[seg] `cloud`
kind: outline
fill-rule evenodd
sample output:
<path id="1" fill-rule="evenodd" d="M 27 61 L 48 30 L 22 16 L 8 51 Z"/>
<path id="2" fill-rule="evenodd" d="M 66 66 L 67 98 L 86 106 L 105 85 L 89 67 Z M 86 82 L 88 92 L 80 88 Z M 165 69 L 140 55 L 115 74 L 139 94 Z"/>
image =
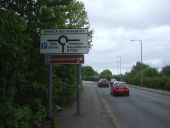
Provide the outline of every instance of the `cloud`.
<path id="1" fill-rule="evenodd" d="M 136 28 L 148 28 L 157 26 L 162 25 L 169 25 L 170 23 L 170 19 L 168 11 L 170 6 L 170 1 L 168 0 L 163 0 L 165 1 L 159 0 L 118 0 L 120 1 L 114 0 L 105 0 L 107 1 L 100 0 L 96 0 L 90 1 L 86 0 L 86 7 L 87 7 L 90 20 L 91 23 L 95 25 L 100 25 L 104 26 L 108 28 L 113 27 L 122 27 L 122 26 L 135 29 Z"/>
<path id="2" fill-rule="evenodd" d="M 122 56 L 122 71 L 126 71 L 126 69 L 131 67 L 138 61 L 140 61 L 140 55 L 141 51 L 140 42 L 136 41 L 137 42 L 131 42 L 132 39 L 137 40 L 142 40 L 143 47 L 143 62 L 147 64 L 151 64 L 151 66 L 156 66 L 160 68 L 165 65 L 163 62 L 164 58 L 170 60 L 169 56 L 170 40 L 170 12 L 169 14 L 170 1 L 168 0 L 115 0 L 95 0 L 91 1 L 87 0 L 83 0 L 85 3 L 86 8 L 88 12 L 89 19 L 91 26 L 95 31 L 93 39 L 93 46 L 90 52 L 86 57 L 86 64 L 93 66 L 96 70 L 100 71 L 105 68 L 107 69 L 110 68 L 113 72 L 117 72 L 117 64 L 118 60 L 117 56 Z"/>

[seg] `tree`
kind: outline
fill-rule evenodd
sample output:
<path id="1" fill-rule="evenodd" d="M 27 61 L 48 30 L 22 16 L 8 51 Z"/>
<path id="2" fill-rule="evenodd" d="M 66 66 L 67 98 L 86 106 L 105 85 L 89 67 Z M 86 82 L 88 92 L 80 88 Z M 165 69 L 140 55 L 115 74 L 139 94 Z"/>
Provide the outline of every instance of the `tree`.
<path id="1" fill-rule="evenodd" d="M 76 28 L 88 26 L 87 14 L 83 4 L 75 0 L 58 0 L 60 1 L 52 0 L 7 0 L 2 0 L 0 6 L 0 60 L 1 58 L 0 65 L 0 81 L 2 86 L 0 86 L 0 123 L 2 127 L 11 128 L 23 128 L 21 127 L 29 128 L 33 125 L 38 124 L 45 116 L 47 112 L 46 110 L 47 102 L 46 102 L 48 78 L 47 75 L 47 65 L 44 64 L 44 56 L 39 54 L 40 29 L 53 28 Z M 74 96 L 76 91 L 75 77 L 76 71 L 75 65 L 58 65 L 53 67 L 53 78 L 54 82 L 53 87 L 53 104 L 58 103 L 63 105 L 69 102 L 68 100 Z M 71 23 L 71 21 L 68 25 L 68 19 L 78 19 Z M 92 40 L 92 33 L 89 37 L 89 40 Z M 70 9 L 74 12 L 70 12 L 69 8 Z M 70 16 L 66 15 L 69 13 Z"/>
<path id="2" fill-rule="evenodd" d="M 31 89 L 33 84 L 29 84 L 33 81 L 29 81 L 28 76 L 28 70 L 29 56 L 28 51 L 30 51 L 31 46 L 31 42 L 32 40 L 30 36 L 26 31 L 27 31 L 27 24 L 24 19 L 20 18 L 20 16 L 16 15 L 16 13 L 11 10 L 6 10 L 0 9 L 0 32 L 1 30 L 0 39 L 0 60 L 1 58 L 0 65 L 1 66 L 0 73 L 0 81 L 2 85 L 1 87 L 0 85 L 0 97 L 1 101 L 0 106 L 0 123 L 2 127 L 11 128 L 9 127 L 18 128 L 27 127 L 25 128 L 31 127 L 32 123 L 31 123 L 33 112 L 31 108 L 32 106 L 27 104 L 26 106 L 26 103 L 29 99 L 30 98 L 24 99 L 27 96 L 34 96 L 32 95 L 33 94 L 35 90 L 29 91 L 33 93 L 30 93 L 24 93 L 27 90 Z M 44 112 L 45 107 L 41 107 L 41 111 L 40 109 L 38 115 L 36 110 L 33 115 L 41 118 L 44 114 L 43 110 Z M 23 94 L 24 97 L 19 97 L 19 96 L 22 92 L 24 95 Z M 21 102 L 21 98 L 25 100 L 23 100 L 24 102 Z M 37 122 L 39 120 L 37 119 L 33 121 Z M 31 98 L 32 102 L 30 103 L 35 103 Z M 30 95 L 25 95 L 27 94 L 31 94 Z M 40 89 L 39 92 L 41 92 Z"/>
<path id="3" fill-rule="evenodd" d="M 85 9 L 85 7 L 83 3 L 84 2 L 74 0 L 67 6 L 65 7 L 66 11 L 65 16 L 66 14 L 65 18 L 66 16 L 65 22 L 66 26 L 64 27 L 69 28 L 89 28 L 90 26 L 89 21 L 88 23 L 88 18 L 87 13 Z M 92 43 L 92 40 L 93 30 L 89 30 L 88 35 L 88 40 L 89 48 L 93 47 L 92 46 L 91 41 Z"/>
<path id="4" fill-rule="evenodd" d="M 85 80 L 96 80 L 98 77 L 98 73 L 90 66 L 83 66 L 81 70 L 82 70 L 83 78 Z"/>
<path id="5" fill-rule="evenodd" d="M 155 68 L 149 67 L 145 69 L 143 75 L 146 77 L 155 77 L 159 76 L 159 73 L 157 69 Z"/>
<path id="6" fill-rule="evenodd" d="M 169 65 L 164 67 L 163 68 L 161 72 L 161 74 L 165 75 L 166 76 L 170 76 L 170 66 Z"/>
<path id="7" fill-rule="evenodd" d="M 133 76 L 137 74 L 137 73 L 141 71 L 141 62 L 137 62 L 136 65 L 133 66 L 131 71 L 131 75 L 133 75 Z M 142 70 L 147 69 L 145 68 L 149 68 L 149 65 L 147 65 L 142 63 Z"/>
<path id="8" fill-rule="evenodd" d="M 106 69 L 107 70 L 103 70 L 100 74 L 100 78 L 105 78 L 109 80 L 112 78 L 112 72 L 110 70 Z"/>
<path id="9" fill-rule="evenodd" d="M 167 66 L 163 68 L 161 74 L 159 73 L 157 69 L 149 66 L 150 65 L 142 64 L 143 68 L 143 76 L 144 76 L 143 78 L 144 86 L 147 87 L 153 88 L 160 89 L 170 90 L 170 84 L 169 86 L 170 81 L 169 77 L 166 77 L 170 75 L 169 68 L 170 70 L 170 66 Z M 128 73 L 126 73 L 123 77 L 124 80 L 129 83 L 136 85 L 138 85 L 140 82 L 141 75 L 140 70 L 140 64 L 138 61 L 134 67 L 133 65 L 132 71 Z"/>

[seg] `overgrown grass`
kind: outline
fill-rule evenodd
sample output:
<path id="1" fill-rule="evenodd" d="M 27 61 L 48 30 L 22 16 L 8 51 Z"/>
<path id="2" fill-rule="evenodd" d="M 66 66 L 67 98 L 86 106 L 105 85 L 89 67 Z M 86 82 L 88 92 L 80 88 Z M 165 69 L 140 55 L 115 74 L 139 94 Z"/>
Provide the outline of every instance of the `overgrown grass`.
<path id="1" fill-rule="evenodd" d="M 53 128 L 61 128 L 59 119 L 56 117 L 53 119 Z"/>

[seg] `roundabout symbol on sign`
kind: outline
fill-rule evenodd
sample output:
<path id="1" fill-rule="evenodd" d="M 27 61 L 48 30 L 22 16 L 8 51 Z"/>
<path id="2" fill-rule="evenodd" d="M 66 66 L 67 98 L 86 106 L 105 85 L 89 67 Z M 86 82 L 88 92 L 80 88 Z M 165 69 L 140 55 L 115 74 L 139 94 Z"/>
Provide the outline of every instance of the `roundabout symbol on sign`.
<path id="1" fill-rule="evenodd" d="M 64 53 L 64 48 L 65 44 L 69 42 L 70 41 L 80 41 L 80 39 L 67 39 L 69 38 L 64 35 L 62 35 L 57 39 L 59 40 L 51 40 L 51 39 L 47 41 L 51 41 L 49 42 L 53 41 L 57 41 L 62 47 L 62 53 Z"/>

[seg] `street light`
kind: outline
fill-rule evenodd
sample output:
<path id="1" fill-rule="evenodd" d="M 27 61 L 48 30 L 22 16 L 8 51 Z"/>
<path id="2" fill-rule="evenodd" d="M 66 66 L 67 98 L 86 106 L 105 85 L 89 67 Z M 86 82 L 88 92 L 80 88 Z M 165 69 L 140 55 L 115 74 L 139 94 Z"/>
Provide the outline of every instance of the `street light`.
<path id="1" fill-rule="evenodd" d="M 121 81 L 121 56 L 116 56 L 119 57 L 120 61 L 120 74 L 119 78 Z"/>
<path id="2" fill-rule="evenodd" d="M 120 74 L 119 76 L 120 72 L 120 67 L 119 69 L 120 65 L 118 61 L 117 62 L 117 70 L 118 68 L 117 72 L 118 70 L 118 75 L 117 79 L 119 80 L 120 78 Z"/>
<path id="3" fill-rule="evenodd" d="M 141 44 L 141 86 L 143 86 L 143 77 L 142 64 L 142 40 L 130 40 L 133 41 L 139 41 Z"/>

